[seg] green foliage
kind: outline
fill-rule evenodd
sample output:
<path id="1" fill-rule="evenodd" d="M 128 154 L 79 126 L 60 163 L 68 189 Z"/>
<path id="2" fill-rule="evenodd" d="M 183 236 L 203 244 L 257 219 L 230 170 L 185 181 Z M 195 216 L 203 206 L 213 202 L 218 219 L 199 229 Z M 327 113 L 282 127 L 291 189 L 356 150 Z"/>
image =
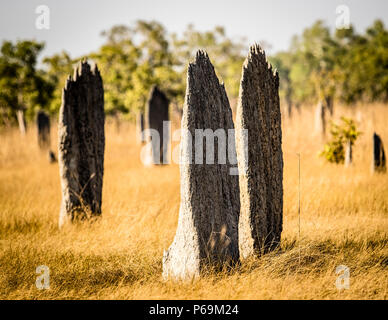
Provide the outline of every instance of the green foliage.
<path id="1" fill-rule="evenodd" d="M 107 114 L 116 116 L 122 114 L 132 117 L 136 112 L 144 109 L 151 87 L 156 84 L 164 91 L 175 106 L 182 106 L 185 94 L 187 65 L 194 57 L 196 50 L 203 49 L 207 51 L 213 63 L 220 79 L 224 83 L 232 103 L 238 96 L 242 65 L 248 50 L 248 43 L 242 38 L 230 38 L 223 27 L 217 27 L 208 31 L 198 31 L 190 24 L 182 34 L 170 34 L 159 22 L 139 20 L 130 26 L 118 25 L 101 34 L 106 40 L 99 49 L 86 56 L 97 63 L 103 77 L 105 93 L 105 109 Z M 315 104 L 318 100 L 337 101 L 347 104 L 361 102 L 388 101 L 388 32 L 381 20 L 377 20 L 362 34 L 357 34 L 353 28 L 337 30 L 334 34 L 321 20 L 304 30 L 302 35 L 294 36 L 289 51 L 279 52 L 268 59 L 277 68 L 280 76 L 280 98 L 288 104 Z M 53 114 L 58 112 L 61 102 L 62 91 L 67 77 L 73 72 L 73 65 L 83 57 L 72 59 L 66 51 L 43 59 L 44 68 L 40 70 L 36 68 L 38 56 L 43 48 L 43 44 L 32 41 L 21 41 L 14 43 L 6 41 L 2 44 L 0 58 L 0 123 L 14 121 L 17 109 L 26 111 L 27 117 L 32 118 L 36 109 L 43 108 Z"/>
<path id="2" fill-rule="evenodd" d="M 137 21 L 134 27 L 122 26 L 116 26 L 107 31 L 103 32 L 106 42 L 97 52 L 91 54 L 90 57 L 95 60 L 101 71 L 104 82 L 105 96 L 105 105 L 106 113 L 113 115 L 133 113 L 144 109 L 151 87 L 155 84 L 159 86 L 162 90 L 166 92 L 170 99 L 174 99 L 177 95 L 182 94 L 183 90 L 179 87 L 181 80 L 174 68 L 173 56 L 167 36 L 167 32 L 160 23 L 153 21 L 149 22 L 143 21 Z"/>
<path id="3" fill-rule="evenodd" d="M 49 104 L 48 103 L 47 111 L 52 114 L 56 114 L 59 110 L 61 103 L 62 94 L 62 90 L 65 85 L 66 78 L 73 72 L 73 67 L 76 62 L 72 60 L 67 52 L 63 51 L 61 53 L 53 55 L 54 56 L 44 58 L 43 63 L 46 67 L 46 76 L 50 82 L 54 85 L 55 89 L 54 89 L 52 98 Z"/>
<path id="4" fill-rule="evenodd" d="M 154 21 L 148 22 L 139 20 L 133 27 L 125 26 L 116 26 L 102 33 L 107 42 L 97 51 L 89 56 L 98 63 L 104 80 L 105 96 L 105 107 L 107 114 L 117 115 L 119 113 L 132 115 L 139 110 L 143 110 L 147 101 L 151 87 L 156 84 L 164 91 L 172 102 L 178 106 L 183 105 L 186 83 L 186 73 L 187 65 L 194 56 L 196 49 L 206 49 L 232 97 L 237 97 L 239 86 L 241 67 L 244 58 L 242 42 L 233 41 L 227 37 L 223 28 L 217 27 L 212 31 L 202 32 L 196 31 L 191 24 L 180 38 L 175 34 L 169 35 L 161 24 Z"/>
<path id="5" fill-rule="evenodd" d="M 17 41 L 15 44 L 9 41 L 4 41 L 1 46 L 0 59 L 0 123 L 10 123 L 15 122 L 17 109 L 26 112 L 27 118 L 31 119 L 34 115 L 36 110 L 41 109 L 46 109 L 51 99 L 54 88 L 54 84 L 47 80 L 44 71 L 36 69 L 37 58 L 45 44 L 32 41 Z"/>
<path id="6" fill-rule="evenodd" d="M 242 65 L 247 53 L 247 46 L 243 38 L 239 38 L 229 39 L 224 28 L 219 26 L 215 27 L 213 30 L 202 32 L 195 30 L 193 25 L 189 25 L 180 39 L 175 33 L 172 37 L 173 41 L 173 52 L 176 57 L 182 79 L 186 79 L 185 74 L 188 63 L 193 59 L 196 51 L 200 49 L 206 50 L 210 58 L 221 81 L 223 81 L 230 98 L 234 99 L 238 97 L 239 85 Z M 182 95 L 181 100 L 184 100 Z"/>
<path id="7" fill-rule="evenodd" d="M 349 142 L 352 146 L 354 144 L 357 138 L 361 133 L 357 130 L 355 122 L 351 119 L 343 117 L 341 117 L 342 124 L 340 125 L 336 124 L 332 122 L 330 131 L 331 135 L 331 141 L 330 141 L 324 145 L 324 150 L 319 155 L 326 158 L 329 162 L 334 163 L 344 163 L 345 157 L 345 144 Z"/>
<path id="8" fill-rule="evenodd" d="M 359 101 L 363 102 L 388 101 L 388 51 L 388 32 L 380 20 L 376 20 L 373 25 L 366 30 L 365 35 L 356 34 L 353 28 L 347 29 L 339 29 L 332 35 L 329 29 L 322 21 L 318 21 L 312 26 L 304 30 L 302 35 L 294 37 L 289 51 L 278 53 L 272 60 L 276 67 L 281 71 L 280 84 L 281 97 L 291 96 L 294 103 L 305 104 L 312 104 L 321 99 L 334 99 L 346 104 L 351 104 Z"/>

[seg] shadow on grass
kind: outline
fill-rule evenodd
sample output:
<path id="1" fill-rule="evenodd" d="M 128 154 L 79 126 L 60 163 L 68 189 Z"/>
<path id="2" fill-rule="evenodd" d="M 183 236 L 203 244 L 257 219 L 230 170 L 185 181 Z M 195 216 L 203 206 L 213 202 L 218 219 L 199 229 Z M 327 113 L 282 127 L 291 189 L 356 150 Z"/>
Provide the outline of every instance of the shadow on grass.
<path id="1" fill-rule="evenodd" d="M 47 265 L 50 269 L 50 291 L 54 292 L 63 291 L 81 291 L 85 294 L 92 294 L 104 288 L 115 286 L 132 284 L 137 281 L 149 281 L 151 277 L 157 279 L 161 271 L 161 263 L 157 260 L 141 261 L 133 254 L 108 254 L 103 256 L 91 254 L 87 255 L 71 252 L 72 251 L 57 253 L 51 251 L 47 252 L 42 250 L 17 248 L 18 249 L 9 249 L 5 250 L 0 257 L 0 263 L 3 267 L 2 274 L 0 277 L 0 294 L 6 296 L 15 290 L 26 289 L 35 294 L 40 296 L 43 292 L 36 289 L 35 282 L 39 274 L 36 273 L 36 267 L 40 265 Z"/>
<path id="2" fill-rule="evenodd" d="M 0 263 L 2 270 L 0 277 L 0 295 L 6 298 L 12 292 L 18 290 L 25 290 L 34 297 L 55 297 L 71 291 L 73 296 L 89 296 L 97 293 L 102 289 L 136 284 L 155 283 L 164 283 L 161 277 L 162 269 L 162 258 L 157 251 L 143 252 L 130 251 L 108 252 L 102 255 L 81 253 L 70 251 L 57 252 L 52 249 L 46 250 L 23 246 L 11 247 L 1 250 Z M 315 275 L 327 271 L 331 274 L 337 265 L 344 264 L 355 270 L 365 270 L 371 267 L 386 270 L 388 262 L 388 256 L 386 252 L 387 239 L 383 237 L 377 237 L 357 240 L 343 239 L 345 240 L 303 241 L 299 243 L 294 240 L 284 239 L 281 247 L 263 256 L 249 258 L 232 267 L 216 268 L 207 268 L 203 270 L 203 279 L 215 284 L 219 281 L 235 276 L 239 277 L 252 273 L 259 273 L 269 277 L 280 278 L 290 275 Z M 44 293 L 35 287 L 35 282 L 38 276 L 35 268 L 40 265 L 47 265 L 50 269 L 50 290 Z"/>
<path id="3" fill-rule="evenodd" d="M 5 237 L 14 233 L 21 234 L 36 233 L 40 230 L 44 223 L 37 221 L 29 221 L 21 219 L 14 219 L 14 220 L 10 222 L 6 222 L 2 221 L 0 223 L 0 234 L 4 237 Z"/>
<path id="4" fill-rule="evenodd" d="M 388 256 L 383 250 L 388 246 L 388 239 L 384 237 L 378 238 L 372 236 L 369 238 L 356 240 L 345 238 L 341 241 L 332 240 L 314 241 L 303 241 L 300 243 L 296 240 L 284 240 L 281 246 L 269 253 L 258 256 L 245 259 L 233 268 L 224 268 L 221 273 L 214 269 L 205 269 L 205 276 L 222 279 L 224 277 L 247 274 L 254 272 L 260 272 L 272 277 L 282 277 L 292 274 L 319 274 L 326 270 L 332 272 L 339 264 L 345 264 L 350 267 L 363 269 L 375 267 L 385 269 L 388 262 Z"/>

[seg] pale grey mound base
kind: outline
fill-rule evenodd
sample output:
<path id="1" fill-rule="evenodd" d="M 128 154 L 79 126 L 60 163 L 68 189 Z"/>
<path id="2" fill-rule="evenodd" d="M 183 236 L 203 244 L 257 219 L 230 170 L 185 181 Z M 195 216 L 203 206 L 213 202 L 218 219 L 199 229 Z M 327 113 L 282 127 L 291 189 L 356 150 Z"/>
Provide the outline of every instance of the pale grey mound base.
<path id="1" fill-rule="evenodd" d="M 227 265 L 233 264 L 239 260 L 238 239 L 239 197 L 238 176 L 229 174 L 232 166 L 228 158 L 225 164 L 218 164 L 218 149 L 227 146 L 221 144 L 215 137 L 214 150 L 214 164 L 205 164 L 210 161 L 211 155 L 207 154 L 203 160 L 203 164 L 195 164 L 194 159 L 201 151 L 205 155 L 205 143 L 196 150 L 195 145 L 195 129 L 210 129 L 214 131 L 221 128 L 226 130 L 234 128 L 230 106 L 224 87 L 219 82 L 209 58 L 205 52 L 199 51 L 196 56 L 195 61 L 189 65 L 188 70 L 187 87 L 182 122 L 181 155 L 180 173 L 181 177 L 181 200 L 178 225 L 175 237 L 171 246 L 163 255 L 163 277 L 177 279 L 186 280 L 198 277 L 207 266 L 216 268 Z M 230 152 L 235 154 L 234 135 L 230 147 Z M 189 159 L 193 159 L 193 163 L 189 163 Z"/>
<path id="2" fill-rule="evenodd" d="M 59 141 L 58 159 L 59 163 L 62 192 L 62 199 L 59 222 L 60 227 L 67 222 L 101 215 L 102 187 L 103 182 L 105 138 L 104 131 L 104 94 L 102 80 L 97 66 L 92 67 L 86 62 L 81 62 L 75 70 L 73 78 L 69 77 L 63 90 L 62 99 L 62 104 L 60 109 L 58 129 Z"/>
<path id="3" fill-rule="evenodd" d="M 278 92 L 279 80 L 277 72 L 273 72 L 271 67 L 267 61 L 264 52 L 257 44 L 250 48 L 249 54 L 243 65 L 236 119 L 236 139 L 238 164 L 240 173 L 239 178 L 241 207 L 239 225 L 239 246 L 241 258 L 246 258 L 252 255 L 258 255 L 274 249 L 279 245 L 282 231 L 283 203 L 283 163 L 282 146 L 281 117 Z M 247 130 L 247 137 L 243 135 L 243 130 Z"/>

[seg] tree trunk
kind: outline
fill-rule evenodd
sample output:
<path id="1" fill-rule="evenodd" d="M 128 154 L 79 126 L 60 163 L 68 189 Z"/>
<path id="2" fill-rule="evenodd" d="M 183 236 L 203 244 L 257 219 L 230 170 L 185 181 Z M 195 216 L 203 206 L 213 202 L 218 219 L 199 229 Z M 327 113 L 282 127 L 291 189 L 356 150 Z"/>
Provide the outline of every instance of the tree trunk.
<path id="1" fill-rule="evenodd" d="M 327 109 L 328 109 L 330 116 L 333 116 L 334 112 L 334 108 L 333 97 L 331 96 L 326 96 L 325 99 L 325 104 Z"/>
<path id="2" fill-rule="evenodd" d="M 352 163 L 352 145 L 350 141 L 347 141 L 345 151 L 345 167 L 349 167 Z"/>
<path id="3" fill-rule="evenodd" d="M 138 112 L 136 119 L 136 126 L 137 136 L 137 140 L 139 144 L 142 144 L 146 142 L 145 135 L 145 122 L 144 113 L 142 112 Z"/>
<path id="4" fill-rule="evenodd" d="M 17 114 L 17 119 L 19 127 L 20 133 L 24 136 L 26 134 L 27 128 L 23 110 L 19 109 L 16 114 Z"/>
<path id="5" fill-rule="evenodd" d="M 322 137 L 325 137 L 326 131 L 326 111 L 324 103 L 320 100 L 317 105 L 315 113 L 315 128 L 316 132 L 322 135 Z"/>

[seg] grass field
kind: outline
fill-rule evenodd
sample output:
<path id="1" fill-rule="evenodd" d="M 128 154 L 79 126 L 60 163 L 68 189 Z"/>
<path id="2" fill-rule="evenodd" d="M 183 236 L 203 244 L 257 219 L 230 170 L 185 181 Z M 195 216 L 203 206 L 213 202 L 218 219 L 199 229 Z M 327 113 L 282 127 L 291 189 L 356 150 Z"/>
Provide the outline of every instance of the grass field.
<path id="1" fill-rule="evenodd" d="M 162 280 L 162 252 L 171 244 L 176 229 L 180 197 L 179 192 L 179 168 L 176 164 L 160 167 L 144 168 L 140 161 L 140 146 L 136 143 L 134 126 L 122 124 L 119 134 L 112 123 L 106 126 L 105 169 L 103 195 L 103 218 L 92 224 L 77 225 L 63 230 L 57 229 L 61 196 L 57 164 L 49 164 L 46 156 L 38 150 L 35 128 L 31 126 L 26 137 L 22 138 L 16 129 L 0 132 L 0 299 L 388 299 L 388 174 L 371 175 L 372 134 L 374 129 L 383 138 L 388 152 L 388 106 L 370 105 L 355 109 L 337 108 L 334 116 L 348 115 L 359 122 L 359 128 L 363 133 L 353 148 L 354 162 L 351 168 L 326 163 L 318 154 L 324 143 L 315 133 L 313 111 L 308 109 L 283 122 L 284 182 L 284 227 L 281 250 L 258 259 L 247 261 L 230 273 L 210 273 L 192 283 L 176 283 Z M 35 285 L 36 269 L 40 264 L 50 267 L 50 289 L 38 290 Z M 350 288 L 341 291 L 336 288 L 336 268 L 341 264 L 350 268 Z M 301 196 L 300 239 L 298 235 L 298 160 L 297 153 L 301 153 Z M 56 151 L 56 126 L 52 131 L 52 148 Z"/>

